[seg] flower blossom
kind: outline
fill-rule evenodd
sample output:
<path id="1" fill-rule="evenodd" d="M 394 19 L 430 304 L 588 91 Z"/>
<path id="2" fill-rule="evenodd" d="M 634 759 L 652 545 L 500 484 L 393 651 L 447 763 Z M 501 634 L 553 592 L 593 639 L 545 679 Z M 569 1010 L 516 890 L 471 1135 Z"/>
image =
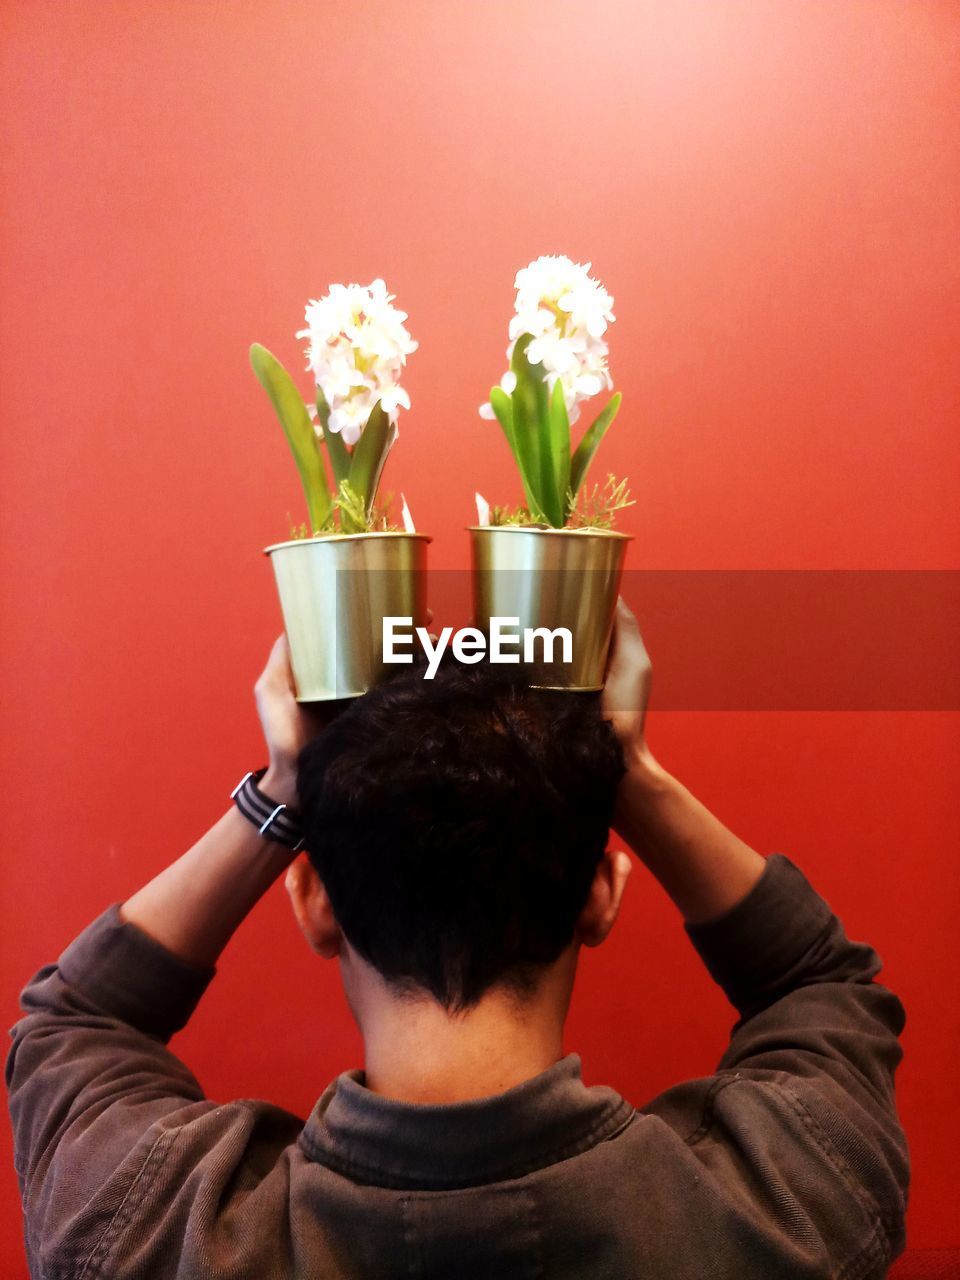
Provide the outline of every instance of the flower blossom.
<path id="1" fill-rule="evenodd" d="M 581 402 L 614 385 L 607 367 L 608 347 L 603 337 L 609 323 L 615 320 L 612 310 L 613 299 L 601 285 L 589 275 L 591 263 L 575 264 L 567 256 L 542 256 L 517 272 L 515 312 L 509 324 L 508 367 L 519 336 L 530 334 L 532 339 L 527 348 L 527 357 L 531 364 L 543 363 L 549 393 L 558 379 L 561 383 L 569 419 L 572 424 L 578 420 Z M 499 384 L 509 395 L 516 387 L 516 376 L 509 368 Z M 482 417 L 492 419 L 496 416 L 488 402 L 479 408 Z"/>
<path id="2" fill-rule="evenodd" d="M 398 384 L 407 356 L 419 347 L 402 323 L 408 315 L 391 305 L 394 295 L 388 293 L 384 281 L 378 277 L 369 286 L 332 284 L 325 298 L 310 301 L 305 310 L 306 327 L 295 334 L 308 339 L 307 368 L 311 370 L 330 410 L 328 425 L 331 432 L 340 433 L 345 444 L 356 444 L 377 400 L 395 429 L 400 407 L 410 409 L 409 395 Z"/>

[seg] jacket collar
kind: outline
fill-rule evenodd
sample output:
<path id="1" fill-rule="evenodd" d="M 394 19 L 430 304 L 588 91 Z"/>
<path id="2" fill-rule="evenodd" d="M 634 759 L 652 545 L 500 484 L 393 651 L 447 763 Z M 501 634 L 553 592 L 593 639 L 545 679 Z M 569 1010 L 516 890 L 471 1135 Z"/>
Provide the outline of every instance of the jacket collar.
<path id="1" fill-rule="evenodd" d="M 635 1110 L 611 1088 L 584 1086 L 579 1055 L 569 1054 L 542 1073 L 499 1095 L 479 1100 L 440 1105 L 415 1104 L 386 1099 L 365 1088 L 363 1071 L 346 1071 L 331 1083 L 312 1110 L 298 1141 L 308 1157 L 360 1183 L 404 1189 L 450 1189 L 515 1178 L 580 1153 L 620 1132 L 632 1118 Z"/>

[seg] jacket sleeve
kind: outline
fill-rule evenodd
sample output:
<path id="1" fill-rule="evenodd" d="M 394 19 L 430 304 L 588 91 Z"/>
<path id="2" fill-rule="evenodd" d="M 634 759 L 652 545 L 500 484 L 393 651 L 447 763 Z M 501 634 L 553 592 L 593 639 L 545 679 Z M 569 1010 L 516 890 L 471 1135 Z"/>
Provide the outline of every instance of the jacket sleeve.
<path id="1" fill-rule="evenodd" d="M 92 1241 L 106 1248 L 158 1139 L 150 1126 L 176 1112 L 185 1118 L 215 1108 L 187 1067 L 166 1046 L 173 1034 L 185 1025 L 216 970 L 192 968 L 122 917 L 114 903 L 69 945 L 56 962 L 40 969 L 20 994 L 23 1017 L 13 1026 L 5 1073 L 14 1140 L 14 1158 L 23 1204 L 26 1247 L 32 1275 L 47 1274 L 48 1260 L 60 1276 L 66 1258 L 89 1260 Z"/>
<path id="2" fill-rule="evenodd" d="M 718 920 L 685 927 L 693 945 L 739 1015 L 716 1073 L 697 1090 L 670 1090 L 652 1108 L 689 1127 L 685 1139 L 711 1170 L 743 1188 L 768 1217 L 771 1231 L 794 1258 L 817 1259 L 827 1275 L 884 1276 L 889 1261 L 903 1250 L 910 1171 L 908 1148 L 895 1106 L 894 1075 L 903 1053 L 899 1041 L 906 1019 L 899 997 L 875 980 L 882 963 L 871 945 L 849 940 L 840 919 L 789 858 L 775 852 L 748 896 Z M 696 1095 L 697 1115 L 688 1105 Z"/>

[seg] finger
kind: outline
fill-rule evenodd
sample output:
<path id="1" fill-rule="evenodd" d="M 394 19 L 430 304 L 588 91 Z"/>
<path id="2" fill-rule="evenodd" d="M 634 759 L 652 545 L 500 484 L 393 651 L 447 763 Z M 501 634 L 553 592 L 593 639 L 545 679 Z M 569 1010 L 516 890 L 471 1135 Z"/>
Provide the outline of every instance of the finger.
<path id="1" fill-rule="evenodd" d="M 608 704 L 616 710 L 625 710 L 635 708 L 643 698 L 646 686 L 650 679 L 651 663 L 635 616 L 620 595 L 617 602 L 613 639 L 609 656 L 605 685 Z"/>
<path id="2" fill-rule="evenodd" d="M 618 594 L 615 619 L 615 627 L 618 646 L 625 651 L 641 655 L 643 660 L 649 662 L 649 656 L 639 628 L 638 620 L 622 596 Z"/>
<path id="3" fill-rule="evenodd" d="M 650 668 L 650 659 L 636 617 L 624 600 L 622 596 L 618 596 L 615 619 L 614 637 L 610 658 L 610 669 L 615 676 L 620 676 L 636 668 Z"/>
<path id="4" fill-rule="evenodd" d="M 428 626 L 433 621 L 434 617 L 434 612 L 431 608 L 427 607 L 425 612 L 426 614 L 426 622 Z"/>
<path id="5" fill-rule="evenodd" d="M 285 631 L 277 637 L 272 647 L 265 667 L 261 675 L 259 683 L 268 688 L 293 689 L 294 685 L 292 667 L 290 662 L 289 647 Z"/>

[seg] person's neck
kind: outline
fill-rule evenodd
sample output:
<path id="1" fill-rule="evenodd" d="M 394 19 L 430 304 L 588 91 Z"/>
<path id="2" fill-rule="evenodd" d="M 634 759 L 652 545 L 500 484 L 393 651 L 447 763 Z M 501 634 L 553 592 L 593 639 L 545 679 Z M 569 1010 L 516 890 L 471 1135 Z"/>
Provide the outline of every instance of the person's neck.
<path id="1" fill-rule="evenodd" d="M 434 999 L 399 999 L 381 986 L 366 990 L 362 1008 L 356 1010 L 365 1042 L 365 1087 L 387 1098 L 421 1104 L 444 1104 L 489 1097 L 503 1092 L 545 1071 L 563 1056 L 563 1026 L 572 986 L 573 968 L 560 963 L 551 970 L 534 995 L 522 1003 L 501 992 L 491 992 L 464 1014 L 452 1017 Z"/>

